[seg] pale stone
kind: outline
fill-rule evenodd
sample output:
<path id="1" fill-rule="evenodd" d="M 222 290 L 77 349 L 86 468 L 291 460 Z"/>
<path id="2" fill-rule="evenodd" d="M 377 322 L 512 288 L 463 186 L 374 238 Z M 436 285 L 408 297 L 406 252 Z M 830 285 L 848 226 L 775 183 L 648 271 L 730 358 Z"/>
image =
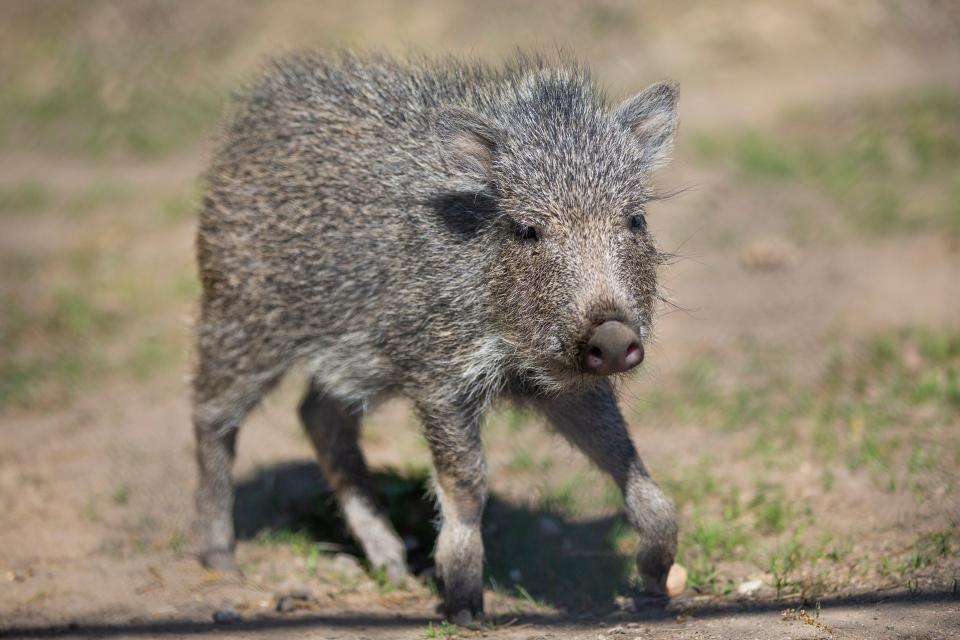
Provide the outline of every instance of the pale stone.
<path id="1" fill-rule="evenodd" d="M 737 588 L 737 594 L 743 596 L 749 596 L 753 595 L 763 587 L 763 581 L 756 579 L 754 580 L 749 580 L 741 583 Z"/>
<path id="2" fill-rule="evenodd" d="M 678 596 L 684 592 L 686 588 L 687 578 L 687 570 L 680 564 L 674 563 L 671 567 L 668 574 L 666 582 L 666 592 L 669 597 L 674 597 Z"/>

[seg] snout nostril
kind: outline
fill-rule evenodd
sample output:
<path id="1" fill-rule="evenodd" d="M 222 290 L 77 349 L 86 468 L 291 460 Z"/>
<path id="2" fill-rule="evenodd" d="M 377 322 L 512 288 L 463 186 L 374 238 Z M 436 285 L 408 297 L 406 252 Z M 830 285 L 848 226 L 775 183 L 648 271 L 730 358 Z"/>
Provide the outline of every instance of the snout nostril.
<path id="1" fill-rule="evenodd" d="M 633 342 L 628 347 L 624 357 L 624 361 L 628 368 L 641 363 L 644 357 L 644 351 L 642 346 L 637 342 Z"/>
<path id="2" fill-rule="evenodd" d="M 593 370 L 599 370 L 604 364 L 604 355 L 602 350 L 598 347 L 594 346 L 589 349 L 586 356 L 585 363 L 588 369 Z"/>

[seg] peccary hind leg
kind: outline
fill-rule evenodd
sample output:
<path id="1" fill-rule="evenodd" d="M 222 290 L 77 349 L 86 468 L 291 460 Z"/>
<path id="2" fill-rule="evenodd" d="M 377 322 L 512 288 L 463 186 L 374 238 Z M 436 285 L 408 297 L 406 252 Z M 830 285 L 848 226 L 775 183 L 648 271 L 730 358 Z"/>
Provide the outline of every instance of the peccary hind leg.
<path id="1" fill-rule="evenodd" d="M 610 383 L 605 382 L 599 386 L 583 392 L 570 394 L 544 402 L 543 409 L 550 422 L 573 444 L 582 450 L 594 463 L 612 476 L 624 495 L 627 517 L 640 536 L 640 546 L 637 557 L 641 590 L 661 595 L 666 593 L 666 578 L 676 554 L 677 544 L 677 530 L 674 506 L 649 475 L 636 451 L 627 431 Z"/>
<path id="2" fill-rule="evenodd" d="M 200 481 L 197 496 L 197 506 L 198 518 L 196 524 L 199 541 L 199 552 L 201 561 L 207 568 L 230 573 L 236 570 L 233 558 L 234 536 L 232 514 L 234 492 L 231 473 L 235 451 L 237 426 L 194 418 L 197 443 L 197 455 Z"/>
<path id="3" fill-rule="evenodd" d="M 483 563 L 484 551 L 481 530 L 481 521 L 486 499 L 486 466 L 479 430 L 479 423 L 475 413 L 454 408 L 417 403 L 432 454 L 435 474 L 434 485 L 441 514 L 441 524 L 435 554 L 437 576 L 443 588 L 444 614 L 452 623 L 463 625 L 478 622 L 483 614 Z"/>
<path id="4" fill-rule="evenodd" d="M 359 445 L 360 416 L 338 400 L 327 395 L 312 382 L 300 406 L 301 419 L 316 451 L 321 470 L 335 492 L 348 527 L 363 549 L 371 565 L 385 570 L 389 578 L 396 582 L 402 581 L 407 574 L 404 545 L 375 500 L 372 481 Z"/>
<path id="5" fill-rule="evenodd" d="M 196 497 L 197 505 L 197 520 L 195 525 L 199 542 L 200 561 L 209 568 L 225 572 L 236 572 L 234 560 L 234 535 L 233 514 L 234 492 L 232 473 L 238 430 L 243 420 L 259 400 L 267 385 L 255 380 L 230 383 L 216 373 L 218 366 L 202 366 L 194 382 L 194 425 L 199 476 L 199 485 Z"/>

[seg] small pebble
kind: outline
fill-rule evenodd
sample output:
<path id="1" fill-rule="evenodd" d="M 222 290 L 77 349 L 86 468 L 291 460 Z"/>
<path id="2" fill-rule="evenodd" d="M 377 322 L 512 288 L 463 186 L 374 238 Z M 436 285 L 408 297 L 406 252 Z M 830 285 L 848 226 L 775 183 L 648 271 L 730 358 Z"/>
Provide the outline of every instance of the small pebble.
<path id="1" fill-rule="evenodd" d="M 740 260 L 743 267 L 752 270 L 774 270 L 789 267 L 797 261 L 798 251 L 797 247 L 784 238 L 773 237 L 771 238 L 762 238 L 754 241 L 741 251 Z"/>
<path id="2" fill-rule="evenodd" d="M 280 613 L 287 613 L 297 609 L 297 603 L 296 599 L 290 596 L 282 596 L 277 602 L 275 610 Z"/>
<path id="3" fill-rule="evenodd" d="M 675 597 L 680 595 L 686 590 L 687 576 L 687 570 L 680 564 L 674 563 L 671 567 L 668 574 L 666 582 L 666 592 L 669 597 Z"/>
<path id="4" fill-rule="evenodd" d="M 743 582 L 737 587 L 737 594 L 743 596 L 749 596 L 753 595 L 763 587 L 763 581 L 756 579 Z"/>
<path id="5" fill-rule="evenodd" d="M 336 553 L 331 561 L 331 566 L 333 570 L 344 575 L 351 577 L 361 576 L 365 573 L 358 561 L 354 556 L 344 553 Z"/>
<path id="6" fill-rule="evenodd" d="M 233 624 L 242 621 L 242 617 L 240 613 L 234 609 L 229 607 L 228 607 L 217 610 L 213 615 L 213 621 L 217 624 Z"/>
<path id="7" fill-rule="evenodd" d="M 636 610 L 634 599 L 630 597 L 622 595 L 617 595 L 613 600 L 619 611 L 626 613 L 633 612 Z"/>
<path id="8" fill-rule="evenodd" d="M 315 597 L 312 590 L 308 588 L 304 587 L 290 590 L 286 595 L 293 599 L 297 600 L 306 601 L 310 601 L 315 599 Z"/>

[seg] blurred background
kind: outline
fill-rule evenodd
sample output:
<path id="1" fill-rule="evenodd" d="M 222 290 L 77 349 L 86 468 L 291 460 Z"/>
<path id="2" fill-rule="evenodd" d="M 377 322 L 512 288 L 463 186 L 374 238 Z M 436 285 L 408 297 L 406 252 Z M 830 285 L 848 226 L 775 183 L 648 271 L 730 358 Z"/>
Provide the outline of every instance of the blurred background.
<path id="1" fill-rule="evenodd" d="M 682 514 L 680 561 L 689 569 L 688 599 L 802 602 L 891 589 L 957 589 L 960 531 L 960 4 L 935 0 L 771 3 L 755 1 L 453 2 L 297 1 L 4 2 L 0 8 L 0 576 L 6 585 L 0 615 L 8 623 L 188 618 L 227 604 L 248 615 L 272 611 L 274 593 L 306 585 L 312 595 L 296 606 L 414 613 L 431 610 L 432 505 L 421 495 L 428 469 L 427 450 L 404 403 L 391 403 L 369 417 L 364 443 L 420 579 L 399 591 L 364 572 L 315 468 L 293 411 L 304 380 L 295 375 L 251 418 L 239 441 L 237 516 L 246 581 L 210 578 L 190 555 L 193 461 L 187 385 L 191 362 L 191 319 L 199 289 L 193 259 L 193 226 L 213 132 L 232 95 L 255 77 L 265 58 L 303 47 L 453 53 L 498 63 L 517 49 L 570 48 L 585 60 L 617 100 L 667 77 L 681 83 L 681 126 L 673 165 L 658 176 L 658 187 L 680 194 L 651 208 L 650 224 L 662 247 L 678 257 L 661 275 L 669 294 L 647 362 L 626 391 L 623 405 L 641 453 Z M 504 615 L 628 607 L 634 535 L 620 515 L 620 500 L 611 484 L 532 416 L 503 407 L 486 425 L 493 497 L 485 526 L 490 612 Z"/>

